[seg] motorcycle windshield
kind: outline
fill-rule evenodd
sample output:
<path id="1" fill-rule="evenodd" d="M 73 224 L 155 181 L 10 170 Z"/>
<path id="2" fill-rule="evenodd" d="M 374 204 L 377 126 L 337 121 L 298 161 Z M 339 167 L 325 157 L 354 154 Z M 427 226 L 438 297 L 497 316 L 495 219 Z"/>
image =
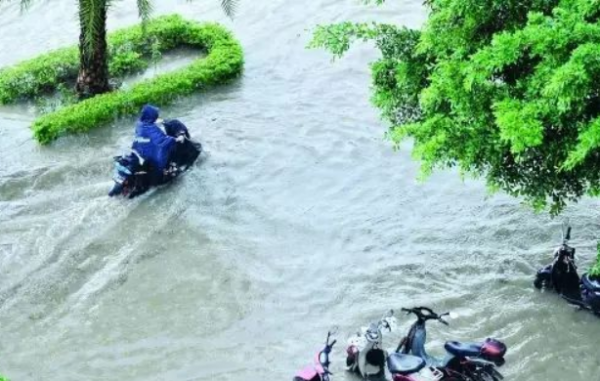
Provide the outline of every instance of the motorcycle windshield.
<path id="1" fill-rule="evenodd" d="M 126 180 L 128 176 L 132 174 L 131 170 L 117 162 L 116 164 L 115 162 L 115 167 L 113 173 L 113 180 L 118 183 L 121 184 Z"/>

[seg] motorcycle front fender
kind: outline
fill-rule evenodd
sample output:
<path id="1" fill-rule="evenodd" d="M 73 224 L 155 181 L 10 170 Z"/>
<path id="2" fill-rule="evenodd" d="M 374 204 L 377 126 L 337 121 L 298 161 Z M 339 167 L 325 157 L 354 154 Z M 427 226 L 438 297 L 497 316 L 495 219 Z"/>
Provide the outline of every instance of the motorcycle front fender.
<path id="1" fill-rule="evenodd" d="M 552 264 L 550 264 L 543 267 L 539 270 L 538 269 L 537 275 L 538 277 L 543 276 L 549 277 L 551 275 L 552 271 Z"/>
<path id="2" fill-rule="evenodd" d="M 551 286 L 552 276 L 552 265 L 548 265 L 537 271 L 535 279 L 534 282 L 534 286 L 539 289 L 541 289 L 544 285 L 548 287 L 553 287 Z"/>
<path id="3" fill-rule="evenodd" d="M 122 193 L 124 188 L 122 184 L 115 182 L 108 194 L 109 197 L 112 197 L 123 194 Z"/>

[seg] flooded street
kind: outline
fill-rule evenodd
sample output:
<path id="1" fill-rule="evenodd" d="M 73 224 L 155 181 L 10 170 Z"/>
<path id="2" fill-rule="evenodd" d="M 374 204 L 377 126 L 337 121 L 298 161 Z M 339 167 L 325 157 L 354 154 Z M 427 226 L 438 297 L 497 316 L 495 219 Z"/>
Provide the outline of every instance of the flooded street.
<path id="1" fill-rule="evenodd" d="M 384 138 L 386 127 L 371 104 L 369 64 L 378 54 L 370 44 L 356 45 L 345 58 L 332 62 L 327 52 L 304 49 L 316 23 L 378 20 L 419 27 L 427 17 L 420 1 L 397 1 L 378 8 L 352 0 L 266 1 L 242 2 L 235 20 L 225 19 L 217 1 L 155 1 L 155 14 L 179 13 L 196 21 L 217 20 L 233 30 L 245 49 L 245 70 L 242 79 L 162 108 L 163 116 L 180 118 L 207 149 L 206 157 L 178 182 L 130 201 L 110 199 L 112 157 L 125 151 L 132 141 L 134 118 L 124 119 L 86 135 L 64 137 L 44 148 L 36 144 L 28 127 L 34 118 L 32 106 L 0 107 L 0 372 L 14 381 L 291 380 L 296 370 L 311 362 L 332 324 L 341 328 L 332 358 L 333 380 L 359 380 L 344 371 L 346 337 L 392 308 L 396 310 L 400 330 L 385 337 L 385 347 L 394 347 L 414 320 L 400 313 L 400 308 L 421 305 L 456 313 L 449 326 L 429 323 L 428 351 L 442 356 L 444 340 L 478 340 L 496 336 L 509 346 L 505 366 L 500 369 L 508 381 L 598 380 L 600 321 L 590 314 L 573 309 L 553 294 L 537 292 L 531 284 L 536 270 L 552 259 L 552 250 L 560 241 L 560 220 L 536 213 L 503 194 L 489 196 L 482 181 L 463 180 L 453 171 L 437 172 L 426 183 L 417 183 L 418 164 L 411 159 L 409 143 L 396 153 Z M 74 1 L 36 2 L 21 16 L 17 2 L 0 5 L 0 66 L 11 65 L 51 49 L 76 43 L 78 31 Z M 573 241 L 581 271 L 592 262 L 600 228 L 598 200 L 586 199 L 565 211 L 573 227 Z M 108 17 L 111 30 L 138 22 L 135 1 L 118 2 Z"/>

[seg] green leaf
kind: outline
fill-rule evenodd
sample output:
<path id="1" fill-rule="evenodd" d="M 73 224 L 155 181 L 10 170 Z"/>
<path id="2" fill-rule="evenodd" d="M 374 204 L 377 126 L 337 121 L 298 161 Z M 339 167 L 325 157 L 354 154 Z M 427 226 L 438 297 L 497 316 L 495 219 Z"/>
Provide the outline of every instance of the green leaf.
<path id="1" fill-rule="evenodd" d="M 540 145 L 543 140 L 543 124 L 538 118 L 538 107 L 533 103 L 524 104 L 514 99 L 508 99 L 499 102 L 494 105 L 496 122 L 499 127 L 500 138 L 510 143 L 512 153 L 518 154 L 530 148 Z"/>

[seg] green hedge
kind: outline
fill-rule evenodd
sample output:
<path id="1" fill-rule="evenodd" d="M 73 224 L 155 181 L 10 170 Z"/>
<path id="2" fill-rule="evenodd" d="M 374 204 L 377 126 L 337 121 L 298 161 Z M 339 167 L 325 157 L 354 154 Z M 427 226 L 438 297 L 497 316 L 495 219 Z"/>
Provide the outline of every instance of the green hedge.
<path id="1" fill-rule="evenodd" d="M 76 77 L 79 65 L 77 48 L 63 48 L 40 56 L 34 59 L 23 62 L 13 67 L 7 68 L 0 70 L 0 104 L 7 104 L 22 98 L 27 98 L 35 96 L 43 92 L 53 90 L 57 87 L 59 83 L 66 81 L 72 77 Z"/>
<path id="2" fill-rule="evenodd" d="M 111 75 L 118 76 L 147 67 L 147 63 L 154 50 L 162 52 L 178 47 L 189 47 L 206 50 L 207 56 L 196 60 L 187 67 L 140 82 L 130 88 L 96 96 L 41 117 L 33 123 L 34 136 L 42 144 L 49 143 L 65 132 L 83 132 L 121 116 L 136 114 L 142 105 L 149 103 L 164 105 L 204 87 L 224 83 L 239 75 L 243 67 L 243 54 L 241 46 L 229 31 L 219 25 L 210 23 L 202 24 L 185 20 L 176 15 L 155 18 L 147 24 L 145 34 L 140 26 L 119 30 L 109 36 L 110 65 Z M 78 48 L 65 48 L 43 55 L 10 68 L 0 71 L 0 103 L 6 103 L 25 97 L 30 97 L 57 88 L 60 83 L 76 77 L 78 68 Z"/>

